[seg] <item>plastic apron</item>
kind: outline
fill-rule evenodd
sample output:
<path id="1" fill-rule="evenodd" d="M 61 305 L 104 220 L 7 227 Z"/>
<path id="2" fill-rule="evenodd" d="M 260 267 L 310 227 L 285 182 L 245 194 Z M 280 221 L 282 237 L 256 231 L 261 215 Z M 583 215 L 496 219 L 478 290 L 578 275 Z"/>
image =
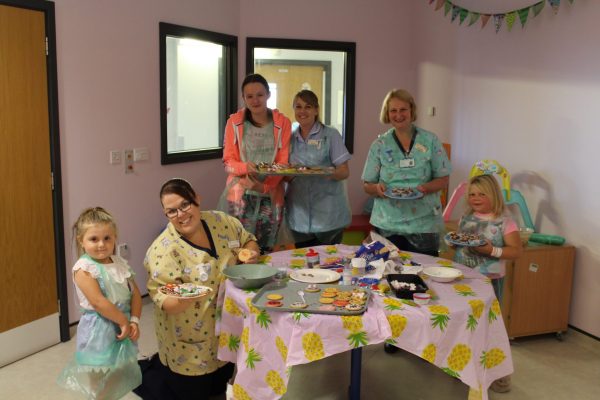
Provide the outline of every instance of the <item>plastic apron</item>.
<path id="1" fill-rule="evenodd" d="M 62 372 L 58 379 L 58 383 L 65 388 L 83 393 L 89 399 L 119 399 L 136 387 L 141 384 L 141 373 L 137 360 L 137 346 L 128 338 L 120 341 L 116 339 L 116 335 L 120 332 L 120 328 L 113 322 L 103 317 L 94 310 L 83 310 L 83 314 L 79 322 L 77 332 L 77 349 L 74 358 Z M 82 257 L 92 260 L 96 265 L 100 274 L 97 280 L 103 295 L 114 304 L 129 318 L 130 314 L 131 294 L 129 288 L 112 280 L 103 265 L 98 263 L 86 254 Z"/>
<path id="2" fill-rule="evenodd" d="M 338 181 L 321 177 L 305 177 L 297 176 L 290 182 L 286 193 L 287 219 L 290 229 L 303 233 L 325 232 L 348 226 L 351 221 L 351 215 L 345 181 Z M 291 145 L 290 163 L 310 166 L 333 167 L 330 156 L 331 138 L 325 134 L 317 139 L 311 139 L 311 135 L 306 142 L 299 140 L 294 134 Z"/>
<path id="3" fill-rule="evenodd" d="M 478 235 L 482 236 L 486 239 L 490 240 L 494 247 L 504 247 L 504 218 L 500 218 L 493 220 L 486 220 L 478 218 L 471 213 L 462 217 L 459 223 L 459 232 Z M 457 247 L 455 255 L 455 261 L 477 270 L 483 274 L 498 278 L 504 276 L 505 272 L 505 268 L 504 261 L 495 258 L 482 255 L 473 251 L 470 251 L 468 247 Z"/>
<path id="4" fill-rule="evenodd" d="M 255 235 L 261 248 L 271 249 L 276 242 L 278 230 L 282 217 L 282 208 L 274 205 L 270 193 L 262 193 L 246 190 L 242 198 L 241 204 L 229 204 L 225 205 L 228 191 L 238 183 L 241 177 L 236 177 L 227 185 L 221 198 L 219 208 L 240 220 L 247 231 Z M 246 162 L 253 161 L 256 165 L 260 162 L 273 163 L 278 152 L 280 137 L 275 143 L 273 139 L 273 122 L 261 128 L 257 128 L 245 120 L 243 140 L 238 140 L 241 161 Z M 259 182 L 265 177 L 258 177 Z"/>

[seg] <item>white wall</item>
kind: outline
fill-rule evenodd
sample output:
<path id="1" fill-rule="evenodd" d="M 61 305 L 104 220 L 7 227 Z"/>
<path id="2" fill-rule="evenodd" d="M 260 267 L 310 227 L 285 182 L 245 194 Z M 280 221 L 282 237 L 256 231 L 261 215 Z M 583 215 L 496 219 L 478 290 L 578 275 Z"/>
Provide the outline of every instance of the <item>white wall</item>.
<path id="1" fill-rule="evenodd" d="M 425 29 L 418 39 L 419 96 L 437 104 L 443 121 L 434 131 L 447 129 L 452 147 L 452 187 L 467 179 L 471 165 L 477 160 L 489 158 L 498 160 L 512 174 L 512 186 L 524 195 L 538 232 L 561 235 L 577 247 L 570 324 L 600 337 L 600 321 L 596 307 L 600 300 L 600 200 L 600 187 L 594 165 L 600 145 L 600 114 L 596 110 L 600 95 L 600 56 L 595 49 L 600 30 L 597 19 L 600 14 L 600 2 L 578 1 L 571 5 L 564 0 L 556 16 L 548 5 L 537 18 L 529 20 L 524 30 L 517 21 L 509 33 L 504 26 L 497 35 L 491 21 L 486 28 L 459 26 L 424 1 L 415 7 L 415 17 Z"/>
<path id="2" fill-rule="evenodd" d="M 596 200 L 599 191 L 591 160 L 600 140 L 595 131 L 600 115 L 593 109 L 599 94 L 597 73 L 600 59 L 593 51 L 600 29 L 593 16 L 600 15 L 600 3 L 588 1 L 564 2 L 557 16 L 548 7 L 522 31 L 517 22 L 512 32 L 495 34 L 491 25 L 483 29 L 456 26 L 425 1 L 306 0 L 300 3 L 271 0 L 169 0 L 100 0 L 94 1 L 56 0 L 59 96 L 65 225 L 68 229 L 84 206 L 103 205 L 118 217 L 121 240 L 130 244 L 132 264 L 138 273 L 138 283 L 145 288 L 142 261 L 147 246 L 166 222 L 161 212 L 157 194 L 161 183 L 172 176 L 187 177 L 202 195 L 204 208 L 214 208 L 226 180 L 220 160 L 160 166 L 158 51 L 158 21 L 164 21 L 238 36 L 239 79 L 245 75 L 245 37 L 262 37 L 350 41 L 357 42 L 355 130 L 355 152 L 350 164 L 349 193 L 354 211 L 359 213 L 366 198 L 359 179 L 370 143 L 386 127 L 377 122 L 382 99 L 389 89 L 402 86 L 414 93 L 420 110 L 418 123 L 453 144 L 451 186 L 466 179 L 470 167 L 477 159 L 496 158 L 512 173 L 514 186 L 525 194 L 538 231 L 562 235 L 578 247 L 571 324 L 600 337 L 600 323 L 593 305 L 600 301 L 598 218 L 600 203 Z M 151 160 L 136 164 L 136 174 L 124 175 L 123 166 L 108 165 L 108 150 L 148 146 Z M 70 293 L 70 320 L 78 319 L 74 295 Z M 425 116 L 427 106 L 437 106 L 436 117 Z M 67 271 L 75 260 L 68 246 Z"/>

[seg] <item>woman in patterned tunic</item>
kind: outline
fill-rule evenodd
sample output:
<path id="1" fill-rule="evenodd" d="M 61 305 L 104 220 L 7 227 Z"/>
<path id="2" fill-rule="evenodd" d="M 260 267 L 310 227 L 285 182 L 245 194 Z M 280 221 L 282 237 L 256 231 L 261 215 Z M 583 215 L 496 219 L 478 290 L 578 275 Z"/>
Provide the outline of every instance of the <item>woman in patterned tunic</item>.
<path id="1" fill-rule="evenodd" d="M 154 304 L 155 329 L 158 342 L 161 372 L 157 376 L 162 382 L 159 386 L 160 393 L 154 393 L 157 399 L 205 399 L 225 391 L 227 381 L 233 374 L 233 364 L 217 360 L 218 339 L 215 335 L 216 304 L 219 285 L 223 279 L 222 269 L 229 264 L 238 262 L 235 251 L 244 248 L 252 250 L 254 256 L 246 263 L 255 263 L 259 250 L 255 237 L 244 229 L 238 220 L 218 211 L 200 211 L 200 199 L 187 181 L 176 178 L 168 181 L 162 186 L 160 193 L 161 204 L 169 222 L 164 231 L 157 237 L 148 250 L 144 264 L 149 276 L 147 287 Z M 190 282 L 210 287 L 214 290 L 208 295 L 199 299 L 183 299 L 166 296 L 157 289 L 168 283 L 181 283 Z"/>

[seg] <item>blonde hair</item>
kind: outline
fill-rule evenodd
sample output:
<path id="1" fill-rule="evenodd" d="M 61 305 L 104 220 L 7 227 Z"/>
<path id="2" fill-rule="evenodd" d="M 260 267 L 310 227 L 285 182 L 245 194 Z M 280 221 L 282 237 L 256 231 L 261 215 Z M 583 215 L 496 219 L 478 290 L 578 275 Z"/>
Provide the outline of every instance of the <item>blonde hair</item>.
<path id="1" fill-rule="evenodd" d="M 394 98 L 400 100 L 409 104 L 411 113 L 411 121 L 413 122 L 417 120 L 417 109 L 416 104 L 412 95 L 407 91 L 403 89 L 393 89 L 388 92 L 383 101 L 383 102 L 380 114 L 380 121 L 384 124 L 390 124 L 389 113 L 389 104 L 390 100 Z"/>
<path id="2" fill-rule="evenodd" d="M 293 100 L 292 106 L 294 107 L 297 100 L 300 99 L 317 110 L 317 114 L 314 122 L 321 122 L 319 114 L 319 110 L 320 110 L 318 98 L 316 94 L 310 90 L 305 89 L 298 92 L 295 96 Z"/>
<path id="3" fill-rule="evenodd" d="M 501 216 L 504 213 L 505 205 L 502 193 L 499 185 L 495 177 L 491 175 L 480 175 L 470 178 L 467 190 L 467 199 L 472 187 L 479 189 L 483 193 L 490 199 L 491 206 L 493 214 L 497 217 Z M 469 205 L 467 200 L 467 212 L 469 214 L 473 213 L 473 209 Z"/>
<path id="4" fill-rule="evenodd" d="M 117 233 L 117 229 L 114 217 L 102 207 L 93 207 L 84 209 L 72 227 L 73 237 L 77 250 L 78 257 L 85 253 L 85 252 L 81 244 L 83 237 L 88 229 L 93 225 L 102 224 L 108 224 L 114 231 L 116 237 Z"/>

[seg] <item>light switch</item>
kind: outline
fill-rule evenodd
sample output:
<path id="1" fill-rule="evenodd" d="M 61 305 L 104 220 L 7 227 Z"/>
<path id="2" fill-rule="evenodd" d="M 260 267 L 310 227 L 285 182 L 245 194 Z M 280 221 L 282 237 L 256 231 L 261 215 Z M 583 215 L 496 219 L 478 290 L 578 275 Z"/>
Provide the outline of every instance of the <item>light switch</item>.
<path id="1" fill-rule="evenodd" d="M 429 107 L 428 107 L 427 111 L 427 115 L 430 116 L 435 116 L 436 112 L 436 110 L 435 106 L 431 106 Z"/>
<path id="2" fill-rule="evenodd" d="M 149 152 L 148 148 L 142 147 L 144 148 L 135 148 L 133 149 L 134 153 L 133 157 L 134 161 L 145 161 L 149 159 Z"/>
<path id="3" fill-rule="evenodd" d="M 109 163 L 114 165 L 115 164 L 120 164 L 121 162 L 121 151 L 119 150 L 111 150 L 109 154 Z"/>

